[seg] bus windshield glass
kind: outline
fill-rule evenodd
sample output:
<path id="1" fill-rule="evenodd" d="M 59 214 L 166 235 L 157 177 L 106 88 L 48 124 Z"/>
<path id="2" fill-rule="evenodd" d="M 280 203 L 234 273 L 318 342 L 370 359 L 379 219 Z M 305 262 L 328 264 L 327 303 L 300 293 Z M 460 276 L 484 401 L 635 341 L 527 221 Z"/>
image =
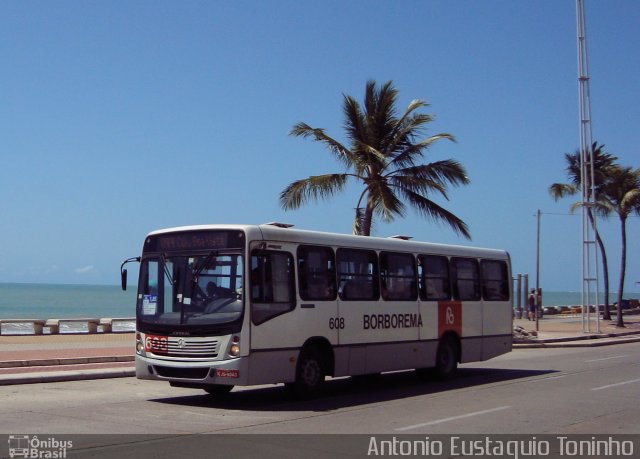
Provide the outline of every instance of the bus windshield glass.
<path id="1" fill-rule="evenodd" d="M 166 325 L 201 326 L 222 324 L 234 322 L 242 316 L 243 306 L 243 259 L 241 253 L 231 253 L 214 250 L 210 252 L 193 255 L 164 253 L 143 258 L 141 267 L 137 308 L 137 321 L 149 325 Z"/>

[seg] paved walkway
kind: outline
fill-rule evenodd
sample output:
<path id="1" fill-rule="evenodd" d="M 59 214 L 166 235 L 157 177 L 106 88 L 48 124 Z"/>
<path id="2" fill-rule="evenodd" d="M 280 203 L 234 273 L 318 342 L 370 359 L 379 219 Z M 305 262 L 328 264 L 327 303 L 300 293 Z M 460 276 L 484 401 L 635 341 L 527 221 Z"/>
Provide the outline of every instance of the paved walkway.
<path id="1" fill-rule="evenodd" d="M 615 318 L 611 321 L 600 320 L 598 332 L 598 324 L 594 315 L 588 320 L 583 321 L 581 315 L 575 316 L 548 316 L 536 322 L 525 319 L 514 319 L 514 347 L 518 348 L 527 347 L 565 347 L 588 346 L 601 346 L 629 342 L 640 341 L 640 315 L 634 315 L 624 316 L 625 328 L 619 328 L 615 326 Z"/>
<path id="2" fill-rule="evenodd" d="M 135 333 L 108 334 L 16 336 L 18 335 L 0 336 L 0 385 L 46 382 L 130 376 L 134 376 L 134 355 Z"/>
<path id="3" fill-rule="evenodd" d="M 103 334 L 0 336 L 0 385 L 117 377 L 134 376 L 134 355 L 135 333 Z M 596 333 L 596 324 L 594 316 L 591 322 L 591 332 L 583 332 L 582 317 L 568 317 L 550 316 L 539 320 L 537 334 L 535 322 L 519 319 L 514 320 L 514 329 L 521 330 L 514 342 L 514 348 L 598 346 L 640 341 L 640 316 L 625 316 L 626 328 L 616 328 L 613 321 L 600 321 L 600 333 Z"/>

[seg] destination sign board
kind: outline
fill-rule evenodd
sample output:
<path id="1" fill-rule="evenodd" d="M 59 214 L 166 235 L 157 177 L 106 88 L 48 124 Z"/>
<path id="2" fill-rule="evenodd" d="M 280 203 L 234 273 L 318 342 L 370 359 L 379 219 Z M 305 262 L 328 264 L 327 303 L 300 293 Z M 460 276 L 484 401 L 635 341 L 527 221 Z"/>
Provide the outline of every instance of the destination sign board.
<path id="1" fill-rule="evenodd" d="M 168 233 L 149 236 L 145 242 L 144 252 L 159 252 L 163 253 L 176 252 L 184 252 L 208 250 L 235 249 L 240 249 L 244 247 L 244 234 L 240 231 L 218 230 L 199 230 L 195 231 L 187 231 L 172 233 Z"/>

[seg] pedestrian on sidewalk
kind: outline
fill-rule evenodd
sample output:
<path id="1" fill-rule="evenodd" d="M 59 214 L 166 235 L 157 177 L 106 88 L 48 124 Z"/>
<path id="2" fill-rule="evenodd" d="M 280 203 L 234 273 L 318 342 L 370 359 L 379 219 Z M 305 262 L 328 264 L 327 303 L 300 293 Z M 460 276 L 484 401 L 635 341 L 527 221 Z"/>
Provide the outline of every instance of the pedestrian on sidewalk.
<path id="1" fill-rule="evenodd" d="M 536 296 L 535 289 L 531 289 L 531 293 L 528 296 L 528 320 L 530 321 L 535 320 L 536 316 L 536 306 L 537 300 Z"/>

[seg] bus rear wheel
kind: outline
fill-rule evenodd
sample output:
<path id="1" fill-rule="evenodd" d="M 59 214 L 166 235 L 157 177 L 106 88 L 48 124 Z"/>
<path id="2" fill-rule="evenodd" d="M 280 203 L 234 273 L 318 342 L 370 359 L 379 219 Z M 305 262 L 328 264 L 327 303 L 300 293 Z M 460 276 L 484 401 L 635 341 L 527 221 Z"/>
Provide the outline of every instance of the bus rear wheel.
<path id="1" fill-rule="evenodd" d="M 296 367 L 296 377 L 295 382 L 285 384 L 286 389 L 296 397 L 304 399 L 315 397 L 319 394 L 324 383 L 326 375 L 326 371 L 323 360 L 319 352 L 314 349 L 306 349 L 301 352 Z"/>
<path id="2" fill-rule="evenodd" d="M 457 372 L 458 358 L 458 346 L 454 339 L 449 337 L 444 339 L 439 343 L 436 355 L 436 363 L 434 371 L 436 378 L 443 380 L 447 380 L 453 378 Z"/>

